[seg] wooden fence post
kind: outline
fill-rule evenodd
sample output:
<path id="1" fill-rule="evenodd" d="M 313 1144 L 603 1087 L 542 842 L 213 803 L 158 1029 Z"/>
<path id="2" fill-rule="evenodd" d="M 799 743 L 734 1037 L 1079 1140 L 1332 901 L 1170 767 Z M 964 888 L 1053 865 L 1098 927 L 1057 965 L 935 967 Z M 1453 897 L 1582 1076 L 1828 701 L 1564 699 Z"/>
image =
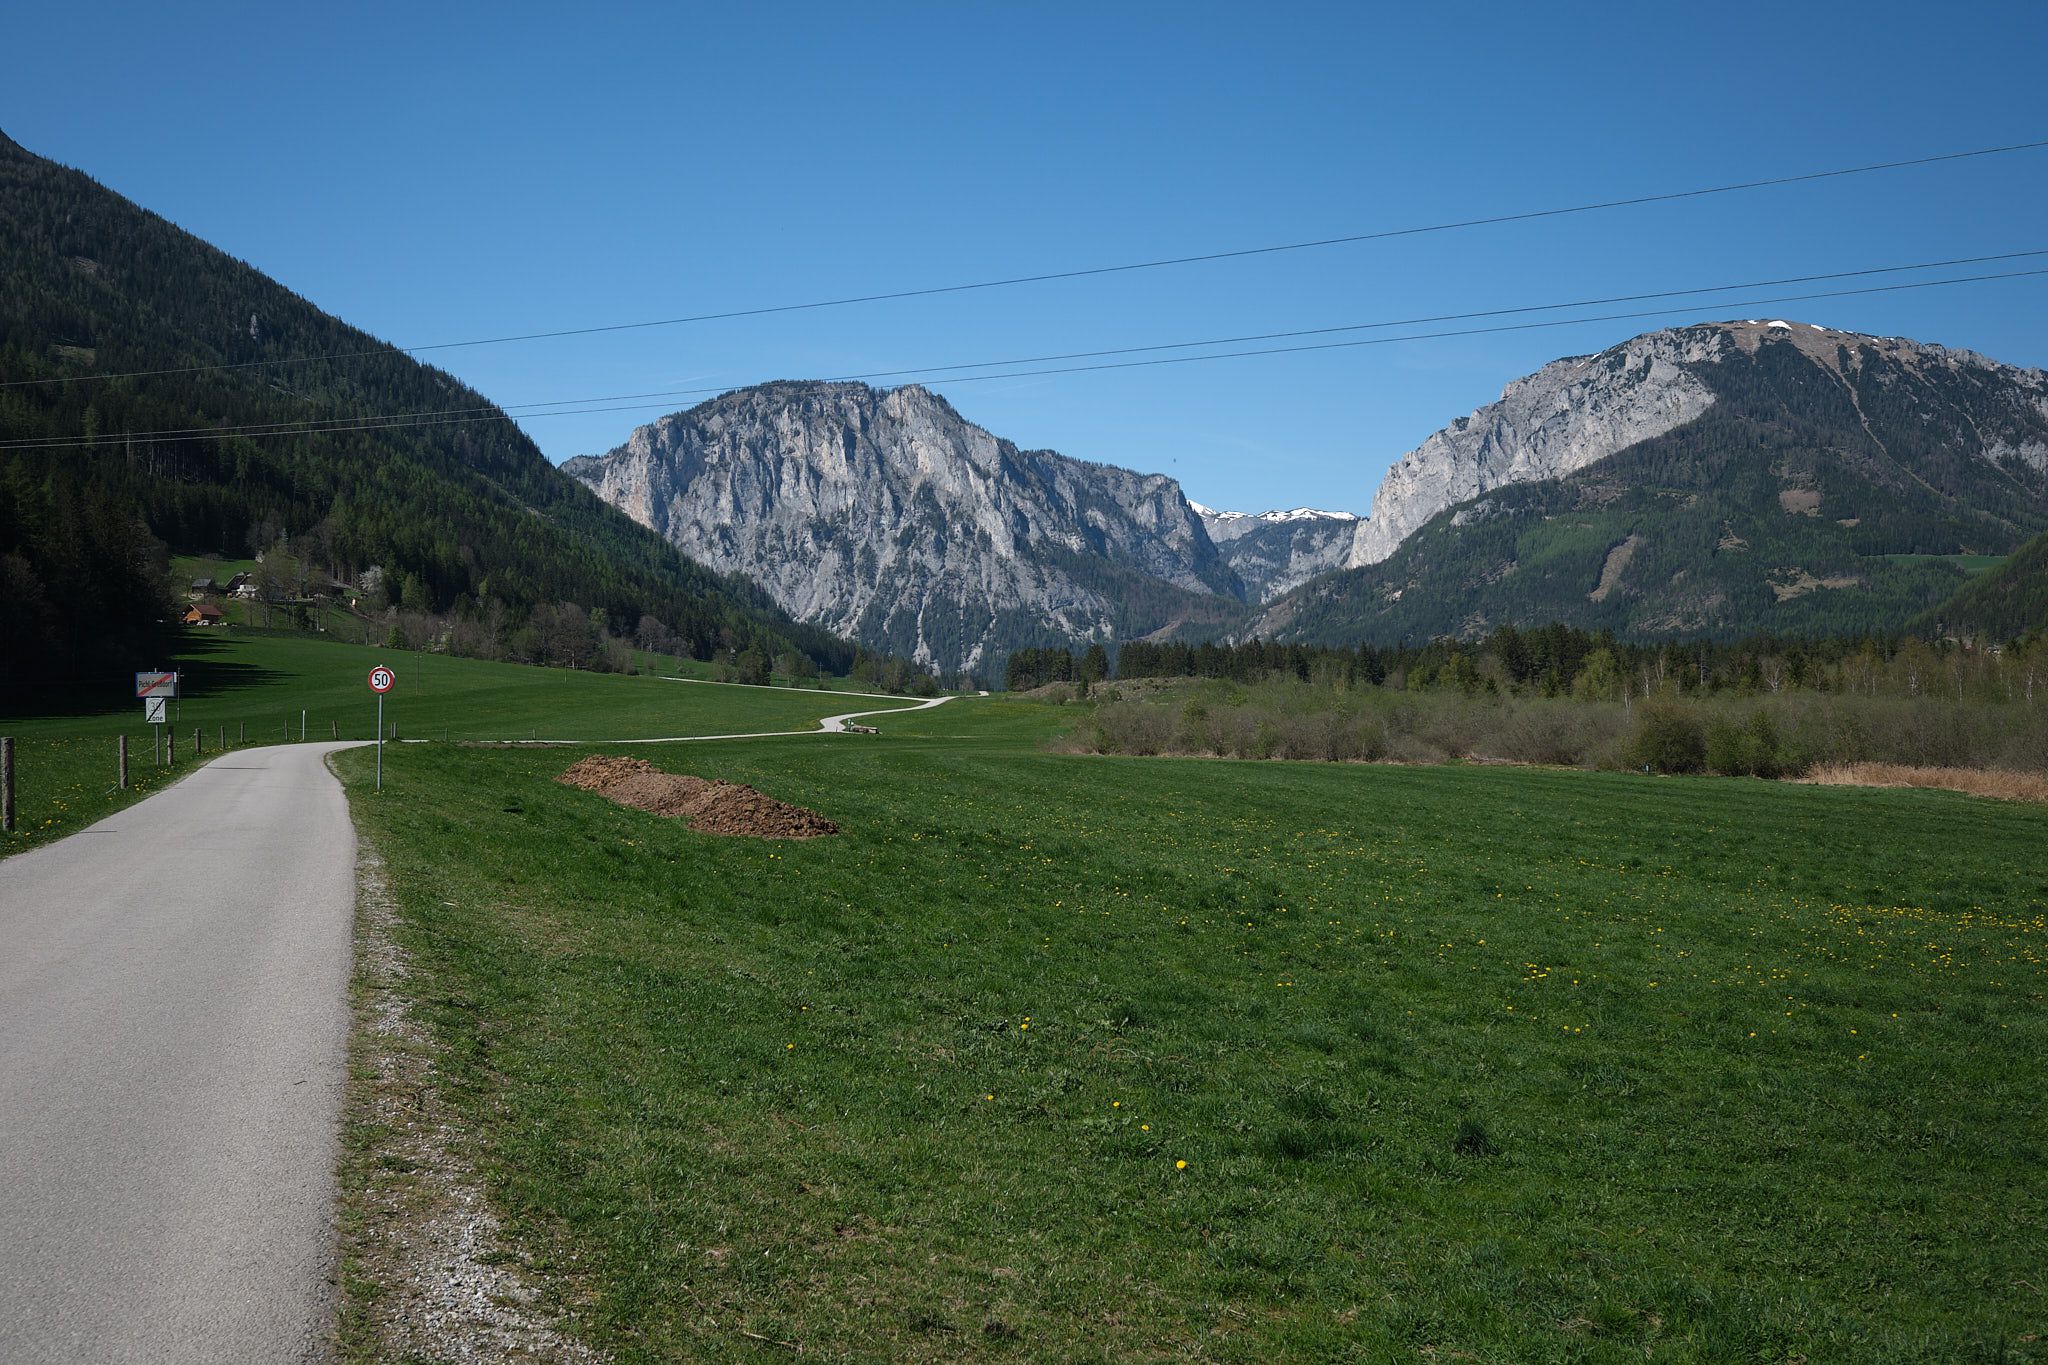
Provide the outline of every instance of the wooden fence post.
<path id="1" fill-rule="evenodd" d="M 165 730 L 166 742 L 166 764 L 175 767 L 175 743 L 176 735 L 174 726 L 167 726 Z"/>
<path id="2" fill-rule="evenodd" d="M 194 740 L 194 757 L 203 755 L 203 728 L 195 725 Z"/>
<path id="3" fill-rule="evenodd" d="M 13 833 L 16 823 L 15 786 L 15 739 L 11 737 L 0 737 L 0 831 Z"/>
<path id="4" fill-rule="evenodd" d="M 125 791 L 129 784 L 129 748 L 127 735 L 123 734 L 118 737 L 118 788 Z"/>

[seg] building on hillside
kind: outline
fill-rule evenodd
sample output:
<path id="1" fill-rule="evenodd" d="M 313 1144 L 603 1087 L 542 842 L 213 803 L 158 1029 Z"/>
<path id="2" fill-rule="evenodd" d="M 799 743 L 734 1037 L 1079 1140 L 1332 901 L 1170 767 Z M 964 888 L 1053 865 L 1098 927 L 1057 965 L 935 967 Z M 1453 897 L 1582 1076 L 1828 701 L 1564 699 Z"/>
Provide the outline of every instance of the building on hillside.
<path id="1" fill-rule="evenodd" d="M 224 590 L 231 594 L 236 594 L 243 586 L 253 583 L 253 575 L 244 572 L 234 574 L 223 586 Z"/>
<path id="2" fill-rule="evenodd" d="M 218 590 L 218 585 L 212 577 L 199 577 L 191 581 L 190 591 L 195 594 L 205 594 L 214 592 Z"/>
<path id="3" fill-rule="evenodd" d="M 224 616 L 219 608 L 209 603 L 202 603 L 192 606 L 182 617 L 184 625 L 213 626 L 224 624 Z"/>
<path id="4" fill-rule="evenodd" d="M 231 596 L 243 600 L 254 600 L 259 597 L 260 591 L 254 579 L 244 575 L 230 590 Z"/>

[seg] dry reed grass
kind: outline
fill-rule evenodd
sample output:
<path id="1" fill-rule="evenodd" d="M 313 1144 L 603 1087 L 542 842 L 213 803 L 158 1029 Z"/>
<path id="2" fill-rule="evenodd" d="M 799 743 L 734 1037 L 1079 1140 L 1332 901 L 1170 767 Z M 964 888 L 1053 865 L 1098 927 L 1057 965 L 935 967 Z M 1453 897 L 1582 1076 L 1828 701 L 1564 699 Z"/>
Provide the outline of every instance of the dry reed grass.
<path id="1" fill-rule="evenodd" d="M 1917 766 L 1870 762 L 1816 764 L 1801 780 L 1822 785 L 1934 788 L 2006 800 L 2048 803 L 2048 775 L 1989 768 Z"/>

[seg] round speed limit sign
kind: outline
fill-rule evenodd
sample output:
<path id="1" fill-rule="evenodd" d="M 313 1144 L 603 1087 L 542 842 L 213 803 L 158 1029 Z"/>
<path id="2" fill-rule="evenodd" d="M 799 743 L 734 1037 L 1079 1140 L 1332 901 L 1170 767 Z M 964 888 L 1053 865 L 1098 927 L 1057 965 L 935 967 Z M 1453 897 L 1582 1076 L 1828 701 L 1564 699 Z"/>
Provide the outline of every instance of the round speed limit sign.
<path id="1" fill-rule="evenodd" d="M 380 665 L 373 669 L 368 676 L 370 689 L 379 694 L 389 691 L 395 683 L 395 675 L 388 667 Z"/>

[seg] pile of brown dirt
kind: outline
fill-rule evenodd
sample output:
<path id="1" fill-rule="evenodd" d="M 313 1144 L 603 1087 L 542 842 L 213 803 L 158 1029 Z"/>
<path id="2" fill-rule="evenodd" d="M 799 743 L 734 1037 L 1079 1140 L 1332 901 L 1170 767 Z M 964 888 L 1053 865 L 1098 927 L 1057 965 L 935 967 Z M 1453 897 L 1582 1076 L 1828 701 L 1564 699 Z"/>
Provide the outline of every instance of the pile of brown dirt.
<path id="1" fill-rule="evenodd" d="M 839 833 L 838 825 L 808 809 L 781 802 L 745 785 L 664 772 L 643 760 L 616 757 L 592 756 L 576 763 L 556 779 L 564 784 L 603 795 L 614 802 L 665 817 L 687 819 L 690 829 L 707 834 L 766 838 L 803 839 Z"/>

